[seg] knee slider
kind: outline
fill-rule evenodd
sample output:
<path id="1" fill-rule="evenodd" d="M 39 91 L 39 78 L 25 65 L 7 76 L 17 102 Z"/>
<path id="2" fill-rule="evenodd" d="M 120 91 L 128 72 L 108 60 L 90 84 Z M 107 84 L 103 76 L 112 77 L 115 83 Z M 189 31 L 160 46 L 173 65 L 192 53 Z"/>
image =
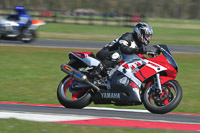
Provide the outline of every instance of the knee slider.
<path id="1" fill-rule="evenodd" d="M 116 52 L 111 55 L 111 59 L 112 61 L 116 61 L 120 59 L 120 54 Z"/>

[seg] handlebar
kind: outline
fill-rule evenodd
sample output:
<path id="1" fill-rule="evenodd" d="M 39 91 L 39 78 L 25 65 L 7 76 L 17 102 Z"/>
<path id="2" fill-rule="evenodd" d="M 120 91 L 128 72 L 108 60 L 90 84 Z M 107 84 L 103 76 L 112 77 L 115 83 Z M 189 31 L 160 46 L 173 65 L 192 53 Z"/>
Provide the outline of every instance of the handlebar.
<path id="1" fill-rule="evenodd" d="M 159 50 L 153 51 L 149 50 L 151 51 L 147 51 L 146 54 L 153 57 L 160 55 L 161 51 Z"/>

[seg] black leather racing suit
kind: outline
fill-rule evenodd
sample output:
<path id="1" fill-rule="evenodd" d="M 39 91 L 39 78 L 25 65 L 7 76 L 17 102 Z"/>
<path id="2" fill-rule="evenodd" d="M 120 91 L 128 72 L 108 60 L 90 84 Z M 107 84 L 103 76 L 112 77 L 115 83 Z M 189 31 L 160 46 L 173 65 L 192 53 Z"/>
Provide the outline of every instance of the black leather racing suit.
<path id="1" fill-rule="evenodd" d="M 120 37 L 108 44 L 103 47 L 96 55 L 96 56 L 101 62 L 104 67 L 109 67 L 118 63 L 122 61 L 123 59 L 122 53 L 123 54 L 144 54 L 145 52 L 144 45 L 140 43 L 137 41 L 136 40 L 133 33 L 129 33 L 127 32 Z"/>

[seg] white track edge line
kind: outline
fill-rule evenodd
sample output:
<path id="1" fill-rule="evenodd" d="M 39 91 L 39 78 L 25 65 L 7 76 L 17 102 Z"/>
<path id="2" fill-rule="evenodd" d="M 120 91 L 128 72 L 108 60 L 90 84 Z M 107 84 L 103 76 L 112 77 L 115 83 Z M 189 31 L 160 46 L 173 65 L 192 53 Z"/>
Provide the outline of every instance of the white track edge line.
<path id="1" fill-rule="evenodd" d="M 125 120 L 134 120 L 150 122 L 160 122 L 169 123 L 186 124 L 196 124 L 200 125 L 200 123 L 190 122 L 183 122 L 173 121 L 161 120 L 157 120 L 139 119 L 130 119 L 118 117 L 101 117 L 97 116 L 79 115 L 64 114 L 50 113 L 44 113 L 34 112 L 34 113 L 19 111 L 10 111 L 4 110 L 6 111 L 1 110 L 0 113 L 1 115 L 3 112 L 4 116 L 0 115 L 0 119 L 6 119 L 13 118 L 23 120 L 35 121 L 42 122 L 50 122 L 67 121 L 71 121 L 84 120 L 88 120 L 104 118 L 116 119 Z M 43 119 L 48 117 L 52 117 L 47 119 Z M 40 118 L 37 118 L 38 117 Z"/>

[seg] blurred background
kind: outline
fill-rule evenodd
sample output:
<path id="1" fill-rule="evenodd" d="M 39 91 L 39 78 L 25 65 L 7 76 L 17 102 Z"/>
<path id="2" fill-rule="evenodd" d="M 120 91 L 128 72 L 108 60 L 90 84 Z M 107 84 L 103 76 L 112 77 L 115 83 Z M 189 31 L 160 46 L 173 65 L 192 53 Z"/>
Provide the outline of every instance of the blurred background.
<path id="1" fill-rule="evenodd" d="M 200 0 L 158 0 L 128 0 L 58 0 L 0 0 L 0 17 L 4 18 L 11 14 L 15 14 L 15 6 L 20 5 L 24 6 L 33 19 L 43 19 L 47 24 L 38 29 L 38 38 L 43 39 L 73 40 L 81 42 L 82 41 L 97 41 L 101 45 L 108 43 L 117 38 L 126 32 L 132 32 L 134 25 L 140 21 L 144 21 L 150 24 L 154 29 L 153 38 L 150 44 L 158 44 L 177 45 L 177 47 L 196 45 L 194 49 L 200 49 L 200 20 Z M 65 74 L 61 72 L 59 66 L 65 62 L 68 61 L 66 53 L 70 51 L 75 51 L 75 49 L 65 49 L 39 48 L 9 47 L 6 45 L 0 47 L 1 67 L 0 65 L 1 75 L 0 79 L 1 89 L 0 100 L 34 103 L 59 104 L 55 92 L 58 84 Z M 177 77 L 184 90 L 184 97 L 181 106 L 174 111 L 181 112 L 200 112 L 198 105 L 199 96 L 200 59 L 199 61 L 200 54 L 195 54 L 177 53 L 174 55 L 180 67 L 179 75 Z M 12 67 L 14 63 L 17 70 Z M 14 91 L 7 88 L 15 88 Z M 25 93 L 27 93 L 22 98 L 21 95 Z M 40 43 L 36 39 L 35 43 Z M 186 105 L 190 108 L 185 109 Z M 96 53 L 97 49 L 92 51 Z M 189 81 L 188 79 L 193 79 Z"/>
<path id="2" fill-rule="evenodd" d="M 9 14 L 15 14 L 14 7 L 20 5 L 25 7 L 32 19 L 44 20 L 47 24 L 38 29 L 38 38 L 45 39 L 70 40 L 74 40 L 81 43 L 81 41 L 98 41 L 100 45 L 108 43 L 117 38 L 126 32 L 132 32 L 134 25 L 140 21 L 144 21 L 150 24 L 153 28 L 154 32 L 151 44 L 160 44 L 175 45 L 181 48 L 183 45 L 192 46 L 200 52 L 200 0 L 112 0 L 0 0 L 0 19 L 6 18 Z M 6 101 L 28 103 L 51 104 L 60 105 L 57 99 L 56 90 L 60 81 L 66 74 L 60 71 L 60 65 L 69 61 L 67 54 L 71 51 L 91 51 L 96 53 L 98 49 L 84 49 L 84 47 L 77 49 L 37 47 L 19 47 L 17 41 L 13 41 L 16 46 L 8 46 L 10 42 L 3 44 L 4 42 L 0 39 L 0 59 L 1 63 L 0 68 L 0 101 Z M 179 73 L 177 78 L 183 89 L 183 98 L 179 106 L 172 112 L 196 113 L 200 113 L 200 108 L 199 104 L 200 98 L 199 80 L 200 74 L 200 54 L 188 53 L 172 53 L 179 66 Z M 94 132 L 114 132 L 114 129 L 104 129 L 105 127 L 100 131 L 92 127 L 87 128 L 74 127 L 66 125 L 60 125 L 40 123 L 27 124 L 27 122 L 16 121 L 15 118 L 7 121 L 0 119 L 0 131 L 11 132 L 25 132 L 29 131 L 36 132 L 61 132 L 66 131 L 66 128 L 73 132 L 79 131 L 88 133 L 88 131 Z M 100 105 L 104 107 L 140 109 L 145 109 L 143 105 L 139 106 L 126 106 Z M 116 131 L 123 130 L 123 128 L 117 128 Z M 89 106 L 101 106 L 92 104 Z M 36 40 L 35 43 L 41 42 Z M 130 132 L 133 132 L 131 128 Z M 137 131 L 141 131 L 139 128 Z"/>
<path id="3" fill-rule="evenodd" d="M 21 1 L 15 0 L 0 0 L 1 5 L 0 6 L 0 15 L 2 16 L 13 13 L 13 7 L 17 5 L 23 5 L 26 9 L 30 11 L 29 13 L 33 18 L 37 17 L 43 17 L 46 21 L 50 22 L 71 23 L 101 24 L 106 25 L 118 25 L 127 26 L 131 25 L 129 22 L 145 21 L 145 18 L 165 18 L 188 19 L 200 19 L 200 0 L 160 0 L 159 2 L 156 0 L 109 0 L 111 1 L 104 0 L 98 1 L 100 0 L 56 0 L 58 1 L 52 0 L 19 0 Z"/>
<path id="4" fill-rule="evenodd" d="M 46 39 L 56 39 L 73 40 L 96 41 L 100 41 L 109 42 L 118 37 L 122 34 L 126 32 L 132 32 L 132 27 L 141 20 L 148 23 L 153 27 L 154 33 L 153 37 L 152 44 L 167 44 L 190 45 L 199 45 L 200 40 L 199 36 L 200 30 L 200 0 L 160 0 L 159 2 L 156 0 L 109 0 L 111 1 L 103 0 L 99 1 L 99 0 L 43 0 L 0 0 L 0 17 L 3 18 L 9 15 L 15 13 L 14 8 L 16 5 L 20 5 L 24 6 L 27 11 L 28 9 L 28 14 L 31 15 L 32 19 L 40 19 L 44 20 L 47 24 L 39 29 L 39 38 Z"/>

